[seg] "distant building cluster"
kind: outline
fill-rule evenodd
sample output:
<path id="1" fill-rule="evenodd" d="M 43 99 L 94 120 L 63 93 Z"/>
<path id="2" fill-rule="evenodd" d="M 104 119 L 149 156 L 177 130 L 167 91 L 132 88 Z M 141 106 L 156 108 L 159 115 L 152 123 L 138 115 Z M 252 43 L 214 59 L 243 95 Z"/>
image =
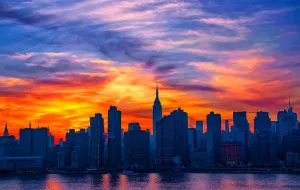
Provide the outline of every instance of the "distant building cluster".
<path id="1" fill-rule="evenodd" d="M 115 106 L 111 106 L 108 111 L 107 134 L 104 130 L 104 120 L 102 114 L 97 113 L 91 118 L 89 128 L 77 131 L 70 129 L 66 134 L 65 142 L 61 139 L 58 145 L 54 143 L 54 137 L 50 132 L 48 127 L 32 128 L 30 122 L 28 128 L 20 129 L 19 141 L 9 133 L 7 123 L 3 134 L 0 138 L 0 170 L 38 170 L 42 169 L 63 170 L 73 169 L 82 170 L 99 170 L 103 169 L 115 171 L 125 169 L 176 168 L 176 167 L 195 168 L 224 167 L 273 167 L 300 168 L 300 125 L 289 101 L 288 110 L 278 111 L 277 121 L 271 121 L 268 112 L 257 112 L 254 121 L 254 134 L 250 130 L 249 123 L 247 117 L 247 112 L 233 112 L 232 127 L 228 119 L 224 121 L 226 130 L 222 130 L 222 116 L 213 112 L 209 113 L 206 118 L 206 133 L 203 121 L 196 121 L 196 128 L 188 128 L 188 114 L 181 109 L 174 110 L 169 115 L 163 116 L 158 87 L 156 87 L 156 95 L 153 107 L 152 120 L 152 136 L 149 130 L 142 130 L 139 123 L 128 123 L 128 131 L 124 133 L 121 126 L 122 114 Z"/>

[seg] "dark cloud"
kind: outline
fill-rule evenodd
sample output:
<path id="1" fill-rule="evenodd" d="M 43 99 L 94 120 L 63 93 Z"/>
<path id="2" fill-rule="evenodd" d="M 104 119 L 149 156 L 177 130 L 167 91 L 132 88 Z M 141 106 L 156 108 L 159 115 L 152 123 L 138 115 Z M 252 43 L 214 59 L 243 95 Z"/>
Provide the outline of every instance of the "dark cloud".
<path id="1" fill-rule="evenodd" d="M 170 89 L 186 91 L 199 91 L 216 92 L 223 92 L 226 90 L 218 88 L 209 85 L 195 84 L 167 84 L 167 86 L 166 88 Z"/>
<path id="2" fill-rule="evenodd" d="M 45 56 L 32 56 L 24 60 L 15 60 L 11 61 L 10 59 L 4 59 L 3 57 L 3 61 L 0 65 L 0 75 L 4 76 L 8 76 L 22 78 L 33 78 L 46 77 L 54 73 L 62 72 L 66 72 L 83 71 L 88 69 L 85 65 L 84 63 L 76 63 L 69 59 L 63 58 L 53 58 Z"/>
<path id="3" fill-rule="evenodd" d="M 146 46 L 141 39 L 129 36 L 124 33 L 110 30 L 105 27 L 109 24 L 105 23 L 94 25 L 85 21 L 65 21 L 59 18 L 55 15 L 47 15 L 39 14 L 33 10 L 24 9 L 13 9 L 2 4 L 0 4 L 0 18 L 8 19 L 16 21 L 26 25 L 34 26 L 44 30 L 45 31 L 39 31 L 39 33 L 36 37 L 35 34 L 29 35 L 30 38 L 36 38 L 42 40 L 41 43 L 65 45 L 70 48 L 79 48 L 78 45 L 84 46 L 93 47 L 95 51 L 101 52 L 104 55 L 115 60 L 120 60 L 124 61 L 125 58 L 144 63 L 151 61 L 152 53 L 145 51 L 142 47 Z M 49 37 L 44 38 L 43 32 L 49 36 L 49 31 L 56 37 L 49 40 Z"/>
<path id="4" fill-rule="evenodd" d="M 3 18 L 12 20 L 28 25 L 35 25 L 45 23 L 51 20 L 52 17 L 48 15 L 37 15 L 32 12 L 28 11 L 30 10 L 20 9 L 15 9 L 10 7 L 9 4 L 1 3 L 0 1 L 0 18 Z"/>
<path id="5" fill-rule="evenodd" d="M 252 100 L 248 99 L 250 100 L 240 100 L 241 103 L 251 106 L 255 107 L 268 108 L 272 107 L 277 108 L 282 105 L 282 102 L 280 100 L 276 99 L 266 99 Z"/>
<path id="6" fill-rule="evenodd" d="M 102 86 L 110 82 L 111 78 L 110 76 L 93 76 L 82 74 L 60 74 L 55 76 L 57 77 L 38 79 L 28 79 L 26 84 L 19 85 L 7 87 L 0 85 L 0 97 L 14 97 L 19 98 L 23 97 L 28 96 L 34 97 L 38 99 L 44 96 L 56 96 L 66 93 L 64 92 L 59 92 L 55 90 L 60 87 L 64 89 L 74 89 L 75 92 L 77 88 L 84 89 L 89 87 Z M 40 93 L 41 92 L 35 92 L 35 89 L 40 87 L 47 88 L 51 90 Z M 55 89 L 53 91 L 50 89 Z"/>
<path id="7" fill-rule="evenodd" d="M 160 57 L 158 56 L 153 56 L 149 58 L 144 64 L 144 68 L 148 69 L 154 67 L 158 61 L 156 60 Z"/>
<path id="8" fill-rule="evenodd" d="M 159 73 L 167 73 L 173 71 L 175 68 L 176 70 L 176 65 L 169 64 L 167 65 L 157 66 L 155 69 L 156 72 Z"/>
<path id="9" fill-rule="evenodd" d="M 12 91 L 12 90 L 8 88 L 9 89 L 5 89 L 5 90 L 0 88 L 0 97 L 24 97 L 25 93 L 26 92 L 19 90 L 21 91 Z"/>
<path id="10" fill-rule="evenodd" d="M 293 61 L 295 62 L 284 63 L 280 62 L 282 63 L 277 63 L 270 66 L 270 68 L 277 69 L 291 69 L 291 71 L 296 71 L 294 70 L 298 71 L 299 70 L 300 72 L 300 62 L 297 60 Z"/>
<path id="11" fill-rule="evenodd" d="M 39 85 L 48 86 L 46 85 L 53 86 L 70 87 L 74 87 L 78 86 L 80 87 L 91 86 L 101 85 L 105 84 L 110 81 L 111 77 L 107 76 L 93 76 L 82 74 L 60 74 L 55 78 L 43 79 L 35 80 L 34 83 L 35 85 Z"/>

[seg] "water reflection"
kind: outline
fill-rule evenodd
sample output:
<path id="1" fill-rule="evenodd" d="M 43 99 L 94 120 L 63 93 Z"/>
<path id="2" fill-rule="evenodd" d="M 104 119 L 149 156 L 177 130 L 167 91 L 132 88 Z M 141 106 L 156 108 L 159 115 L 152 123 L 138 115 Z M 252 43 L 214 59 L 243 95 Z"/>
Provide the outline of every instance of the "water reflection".
<path id="1" fill-rule="evenodd" d="M 22 175 L 0 176 L 0 189 L 21 190 L 69 190 L 67 189 L 76 190 L 105 189 L 105 190 L 114 189 L 129 190 L 133 189 L 138 190 L 143 190 L 147 189 L 151 190 L 168 189 L 166 190 L 203 189 L 222 189 L 226 190 L 243 189 L 300 189 L 300 175 L 250 174 L 227 174 L 175 173 L 168 173 L 160 174 L 152 173 L 150 174 L 141 174 L 133 176 L 128 176 L 120 174 L 89 175 L 85 174 L 73 174 L 63 175 L 59 174 L 31 175 Z"/>
<path id="2" fill-rule="evenodd" d="M 52 175 L 49 175 L 46 180 L 46 188 L 47 186 L 49 190 L 63 190 L 67 188 L 65 187 L 64 187 L 63 183 L 60 178 L 52 177 L 50 176 Z"/>
<path id="3" fill-rule="evenodd" d="M 127 176 L 125 175 L 120 174 L 119 177 L 119 186 L 120 188 L 119 189 L 123 190 L 127 190 Z"/>
<path id="4" fill-rule="evenodd" d="M 159 174 L 153 173 L 152 173 L 148 175 L 149 181 L 147 188 L 147 189 L 152 190 L 158 190 L 159 188 L 160 178 Z"/>
<path id="5" fill-rule="evenodd" d="M 102 185 L 103 189 L 108 189 L 110 185 L 110 174 L 105 174 L 103 175 L 102 176 Z"/>

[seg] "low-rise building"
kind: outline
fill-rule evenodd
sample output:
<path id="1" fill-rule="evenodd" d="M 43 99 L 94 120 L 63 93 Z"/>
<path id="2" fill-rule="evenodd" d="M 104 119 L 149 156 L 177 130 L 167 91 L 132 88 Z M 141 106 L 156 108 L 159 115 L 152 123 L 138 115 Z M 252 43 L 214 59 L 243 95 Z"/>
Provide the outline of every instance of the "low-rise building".
<path id="1" fill-rule="evenodd" d="M 190 153 L 191 167 L 202 168 L 200 167 L 204 168 L 208 167 L 209 163 L 208 162 L 208 153 L 206 152 L 199 151 L 195 151 Z"/>
<path id="2" fill-rule="evenodd" d="M 286 158 L 286 167 L 291 168 L 300 168 L 300 153 L 288 152 L 287 151 Z"/>
<path id="3" fill-rule="evenodd" d="M 0 158 L 0 170 L 39 170 L 43 169 L 43 166 L 42 157 L 38 156 L 34 157 L 4 157 Z"/>
<path id="4" fill-rule="evenodd" d="M 226 165 L 235 165 L 239 164 L 242 160 L 241 154 L 243 146 L 241 142 L 239 141 L 227 141 L 221 143 L 221 153 L 222 163 Z"/>

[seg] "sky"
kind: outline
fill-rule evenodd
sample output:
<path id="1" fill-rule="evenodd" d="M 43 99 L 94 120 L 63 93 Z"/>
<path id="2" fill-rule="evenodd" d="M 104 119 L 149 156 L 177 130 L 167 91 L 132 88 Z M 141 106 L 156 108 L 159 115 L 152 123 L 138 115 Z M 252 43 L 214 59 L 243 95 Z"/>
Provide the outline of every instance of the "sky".
<path id="1" fill-rule="evenodd" d="M 195 127 L 195 120 L 204 120 L 210 111 L 221 114 L 223 120 L 232 118 L 232 111 L 247 111 L 250 125 L 258 111 L 268 111 L 272 120 L 276 120 L 276 115 L 279 110 L 287 109 L 289 93 L 294 110 L 300 114 L 300 1 L 294 0 L 172 0 L 120 0 L 116 1 L 106 0 L 50 0 L 0 0 L 0 134 L 7 121 L 11 135 L 19 136 L 19 128 L 27 127 L 30 120 L 33 127 L 49 126 L 51 132 L 58 138 L 64 138 L 66 132 L 71 128 L 79 129 L 89 127 L 89 117 L 102 112 L 107 129 L 107 113 L 110 105 L 117 106 L 122 113 L 122 127 L 126 131 L 129 122 L 139 122 L 143 129 L 152 129 L 152 107 L 155 96 L 156 80 L 159 87 L 159 93 L 164 115 L 168 115 L 171 111 L 180 107 L 188 113 L 190 126 Z"/>

